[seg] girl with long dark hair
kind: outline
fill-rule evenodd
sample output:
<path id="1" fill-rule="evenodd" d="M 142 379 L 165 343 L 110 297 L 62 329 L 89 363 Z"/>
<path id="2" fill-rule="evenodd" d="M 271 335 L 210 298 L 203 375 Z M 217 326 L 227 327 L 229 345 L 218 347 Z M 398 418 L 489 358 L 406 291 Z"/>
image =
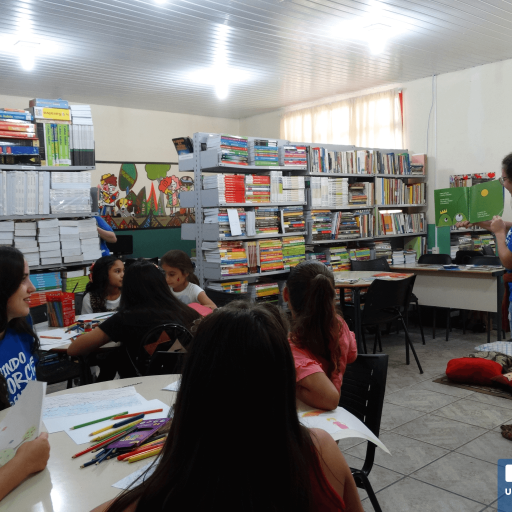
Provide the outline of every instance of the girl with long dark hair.
<path id="1" fill-rule="evenodd" d="M 310 406 L 328 410 L 335 409 L 338 405 L 345 366 L 357 358 L 357 347 L 354 333 L 350 331 L 345 321 L 336 313 L 334 278 L 333 273 L 324 264 L 314 261 L 303 261 L 292 270 L 283 291 L 283 298 L 287 302 L 292 313 L 292 323 L 290 337 L 290 344 L 295 361 L 297 388 L 297 398 Z"/>
<path id="2" fill-rule="evenodd" d="M 299 512 L 322 511 L 363 511 L 354 481 L 345 460 L 336 444 L 326 432 L 301 426 L 296 412 L 294 364 L 287 338 L 287 330 L 269 305 L 254 305 L 237 302 L 217 310 L 202 320 L 192 341 L 183 372 L 170 432 L 154 472 L 138 485 L 122 494 L 112 502 L 96 508 L 93 512 L 145 512 L 219 510 L 224 512 L 289 511 Z"/>
<path id="3" fill-rule="evenodd" d="M 192 324 L 200 315 L 174 297 L 169 289 L 162 271 L 152 263 L 143 260 L 132 263 L 126 270 L 123 280 L 123 291 L 118 312 L 106 320 L 92 331 L 76 338 L 68 348 L 68 354 L 74 356 L 87 354 L 101 347 L 110 341 L 119 341 L 126 345 L 129 353 L 137 349 L 144 336 L 151 328 L 163 323 L 176 322 L 189 329 Z M 129 360 L 120 357 L 117 368 L 122 378 L 135 376 L 135 370 Z"/>
<path id="4" fill-rule="evenodd" d="M 86 288 L 86 293 L 83 300 L 81 314 L 98 313 L 117 310 L 120 304 L 121 291 L 124 274 L 124 263 L 118 258 L 114 256 L 104 256 L 96 261 L 91 269 L 90 280 Z"/>

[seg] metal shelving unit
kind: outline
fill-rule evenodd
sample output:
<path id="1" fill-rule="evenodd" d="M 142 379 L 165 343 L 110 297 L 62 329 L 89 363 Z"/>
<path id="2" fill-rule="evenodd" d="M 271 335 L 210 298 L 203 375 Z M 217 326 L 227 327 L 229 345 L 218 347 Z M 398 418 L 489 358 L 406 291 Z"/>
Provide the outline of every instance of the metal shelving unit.
<path id="1" fill-rule="evenodd" d="M 46 171 L 60 171 L 64 172 L 75 171 L 84 171 L 95 170 L 95 166 L 52 166 L 18 165 L 8 165 L 0 164 L 0 170 L 21 170 L 25 171 L 29 170 Z"/>
<path id="2" fill-rule="evenodd" d="M 62 264 L 45 265 L 31 266 L 29 268 L 30 271 L 38 270 L 55 269 L 60 271 L 69 267 L 80 266 L 86 266 L 90 265 L 95 262 L 92 260 L 87 260 L 87 261 Z"/>
<path id="3" fill-rule="evenodd" d="M 51 219 L 56 218 L 63 219 L 88 218 L 98 216 L 98 213 L 94 212 L 84 212 L 82 213 L 54 214 L 31 215 L 5 216 L 0 216 L 0 221 L 7 220 L 32 220 Z"/>

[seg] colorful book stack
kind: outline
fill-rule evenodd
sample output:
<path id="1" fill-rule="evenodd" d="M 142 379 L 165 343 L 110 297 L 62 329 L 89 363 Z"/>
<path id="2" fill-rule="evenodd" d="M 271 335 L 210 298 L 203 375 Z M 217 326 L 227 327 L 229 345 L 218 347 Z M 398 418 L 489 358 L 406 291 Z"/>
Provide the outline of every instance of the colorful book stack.
<path id="1" fill-rule="evenodd" d="M 35 307 L 46 303 L 46 291 L 62 291 L 62 280 L 59 272 L 50 272 L 48 273 L 35 273 L 30 275 L 30 279 L 37 291 L 31 293 L 29 300 L 29 307 Z"/>
<path id="2" fill-rule="evenodd" d="M 348 204 L 352 206 L 363 205 L 367 206 L 373 205 L 374 189 L 373 183 L 369 182 L 356 182 L 349 185 L 348 188 Z"/>
<path id="3" fill-rule="evenodd" d="M 270 181 L 270 176 L 262 175 L 250 175 L 245 176 L 245 202 L 250 203 L 269 203 L 270 201 L 271 186 Z"/>
<path id="4" fill-rule="evenodd" d="M 332 270 L 334 273 L 338 272 L 349 271 L 351 270 L 351 266 L 348 252 L 346 247 L 332 247 L 326 250 L 326 254 L 328 254 L 328 259 L 331 265 Z"/>
<path id="5" fill-rule="evenodd" d="M 289 270 L 297 265 L 302 261 L 305 260 L 305 240 L 303 236 L 299 236 L 297 237 L 286 237 L 282 239 L 282 249 L 284 269 Z"/>
<path id="6" fill-rule="evenodd" d="M 80 276 L 82 277 L 70 278 L 66 279 L 63 285 L 63 291 L 73 293 L 79 293 L 85 291 L 87 285 L 90 281 L 88 276 Z"/>
<path id="7" fill-rule="evenodd" d="M 248 166 L 248 140 L 246 137 L 242 137 L 224 134 L 209 134 L 206 143 L 208 149 L 217 149 L 219 156 L 219 160 L 221 164 L 229 165 L 244 166 Z"/>
<path id="8" fill-rule="evenodd" d="M 224 276 L 244 274 L 248 274 L 247 257 L 243 242 L 233 241 L 222 241 L 220 242 L 203 242 L 202 247 L 204 251 L 204 255 L 206 262 L 220 263 L 221 275 Z"/>
<path id="9" fill-rule="evenodd" d="M 409 155 L 408 153 L 388 153 L 386 154 L 382 154 L 382 165 L 380 173 L 384 174 L 407 175 L 412 174 Z M 414 174 L 423 175 L 423 166 L 421 166 L 421 173 L 416 168 Z"/>
<path id="10" fill-rule="evenodd" d="M 331 208 L 337 208 L 344 207 L 349 205 L 349 187 L 347 178 L 328 178 L 328 206 Z M 326 178 L 321 178 L 319 179 L 323 180 Z"/>
<path id="11" fill-rule="evenodd" d="M 308 212 L 306 221 L 311 227 L 312 241 L 327 240 L 331 239 L 332 222 L 331 215 L 331 211 L 326 209 L 324 210 L 317 209 L 313 209 Z"/>
<path id="12" fill-rule="evenodd" d="M 304 210 L 302 206 L 288 206 L 280 208 L 281 222 L 281 233 L 291 233 L 304 232 L 306 228 L 305 227 L 305 223 Z"/>
<path id="13" fill-rule="evenodd" d="M 225 208 L 209 208 L 204 210 L 204 224 L 218 223 L 219 233 L 219 238 L 228 238 L 232 236 L 228 214 L 228 210 Z M 242 232 L 240 236 L 246 236 L 246 213 L 244 208 L 237 208 L 236 210 L 239 218 L 240 226 Z"/>
<path id="14" fill-rule="evenodd" d="M 346 239 L 361 238 L 361 231 L 358 222 L 359 213 L 352 211 L 338 211 L 332 213 L 332 219 L 331 238 L 335 240 L 338 239 Z"/>
<path id="15" fill-rule="evenodd" d="M 388 242 L 380 241 L 376 241 L 375 244 L 375 257 L 376 259 L 380 258 L 385 257 L 388 263 L 391 264 L 392 262 L 392 247 L 390 243 Z"/>
<path id="16" fill-rule="evenodd" d="M 283 176 L 281 180 L 282 186 L 280 201 L 287 202 L 305 202 L 305 181 L 303 176 Z"/>
<path id="17" fill-rule="evenodd" d="M 240 281 L 218 282 L 208 282 L 208 288 L 217 291 L 225 293 L 238 294 L 248 293 L 248 281 L 244 280 L 238 280 Z"/>
<path id="18" fill-rule="evenodd" d="M 375 188 L 376 192 L 376 198 L 377 204 L 383 205 L 404 204 L 425 204 L 425 184 L 421 183 L 408 185 L 404 183 L 402 179 L 376 178 Z"/>
<path id="19" fill-rule="evenodd" d="M 260 272 L 263 273 L 272 271 L 283 270 L 284 268 L 283 259 L 282 244 L 281 240 L 276 238 L 277 239 L 263 239 L 258 242 L 259 252 Z"/>
<path id="20" fill-rule="evenodd" d="M 349 256 L 351 260 L 355 260 L 360 261 L 369 260 L 371 257 L 371 252 L 369 248 L 367 247 L 364 247 L 360 248 L 354 248 L 349 250 Z"/>
<path id="21" fill-rule="evenodd" d="M 425 214 L 423 213 L 410 214 L 404 213 L 381 213 L 377 218 L 377 236 L 393 234 L 418 233 L 423 233 L 426 229 Z"/>
<path id="22" fill-rule="evenodd" d="M 279 166 L 278 141 L 274 139 L 251 139 L 248 144 L 248 156 L 250 165 L 261 166 Z"/>
<path id="23" fill-rule="evenodd" d="M 218 175 L 203 176 L 203 189 L 217 189 L 220 204 L 239 203 L 245 203 L 245 179 L 244 175 L 217 174 Z"/>
<path id="24" fill-rule="evenodd" d="M 277 282 L 270 282 L 268 283 L 257 283 L 249 285 L 249 290 L 252 298 L 256 303 L 267 302 L 273 303 L 277 306 L 279 302 L 280 292 L 279 287 Z"/>
<path id="25" fill-rule="evenodd" d="M 485 246 L 489 246 L 495 249 L 495 240 L 493 234 L 472 234 L 471 236 L 473 244 L 474 250 L 480 250 Z"/>
<path id="26" fill-rule="evenodd" d="M 286 166 L 290 166 L 301 167 L 305 169 L 307 166 L 307 150 L 306 146 L 285 145 L 279 147 L 279 157 L 280 165 Z"/>
<path id="27" fill-rule="evenodd" d="M 306 259 L 308 260 L 312 260 L 317 261 L 324 264 L 329 267 L 330 267 L 330 265 L 326 255 L 325 252 L 321 251 L 323 252 L 318 252 L 306 253 Z"/>
<path id="28" fill-rule="evenodd" d="M 75 311 L 74 294 L 57 291 L 53 292 L 46 292 L 46 296 L 48 316 L 48 325 L 51 327 L 65 327 L 75 323 Z"/>
<path id="29" fill-rule="evenodd" d="M 23 164 L 28 165 L 40 165 L 39 145 L 39 141 L 36 133 L 35 126 L 32 122 L 33 117 L 30 113 L 23 110 L 5 109 L 0 109 L 0 164 L 11 165 Z"/>
<path id="30" fill-rule="evenodd" d="M 255 207 L 255 226 L 256 234 L 259 235 L 278 234 L 280 226 L 280 212 L 278 207 Z"/>
<path id="31" fill-rule="evenodd" d="M 372 210 L 357 210 L 358 217 L 356 219 L 360 232 L 360 237 L 363 238 L 373 237 L 374 231 L 374 215 Z"/>

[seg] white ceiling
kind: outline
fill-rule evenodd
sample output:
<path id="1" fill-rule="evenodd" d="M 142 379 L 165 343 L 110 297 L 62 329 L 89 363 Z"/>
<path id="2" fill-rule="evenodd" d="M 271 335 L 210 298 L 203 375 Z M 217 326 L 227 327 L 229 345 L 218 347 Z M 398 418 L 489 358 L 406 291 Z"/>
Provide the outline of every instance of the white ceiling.
<path id="1" fill-rule="evenodd" d="M 168 0 L 161 4 L 153 0 L 2 0 L 0 31 L 0 94 L 47 98 L 62 97 L 71 101 L 222 117 L 241 118 L 324 97 L 410 80 L 512 58 L 512 1 L 502 0 L 231 0 Z M 363 19 L 362 25 L 378 23 L 391 27 L 396 36 L 389 40 L 382 54 L 372 55 L 365 41 L 342 38 Z M 193 82 L 190 73 L 206 70 L 207 81 L 212 81 L 212 69 L 229 69 L 219 74 L 236 82 L 230 84 L 227 99 L 218 100 L 214 85 Z M 34 70 L 23 71 L 13 43 L 19 39 L 37 43 L 44 53 L 36 56 Z M 52 41 L 58 47 L 45 49 L 45 41 Z"/>

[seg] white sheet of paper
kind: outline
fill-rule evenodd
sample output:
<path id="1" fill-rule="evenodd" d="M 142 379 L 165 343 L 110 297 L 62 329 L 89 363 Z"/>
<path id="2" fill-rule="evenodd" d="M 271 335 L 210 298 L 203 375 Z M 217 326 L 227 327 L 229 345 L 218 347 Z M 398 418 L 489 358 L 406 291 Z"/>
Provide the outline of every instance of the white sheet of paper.
<path id="1" fill-rule="evenodd" d="M 95 319 L 103 320 L 107 319 L 115 313 L 115 311 L 111 312 L 94 313 L 88 314 L 83 314 L 76 317 L 76 320 L 80 320 L 84 321 L 91 320 L 97 320 Z"/>
<path id="2" fill-rule="evenodd" d="M 37 333 L 40 339 L 40 343 L 43 348 L 47 345 L 54 345 L 60 343 L 61 344 L 68 343 L 71 338 L 77 335 L 77 331 L 72 331 L 66 334 L 67 327 L 65 328 L 59 328 L 43 331 Z M 59 339 L 53 339 L 55 338 L 61 338 Z"/>
<path id="3" fill-rule="evenodd" d="M 74 430 L 70 430 L 70 427 L 88 422 L 100 418 L 108 416 L 110 414 L 117 414 L 124 411 L 128 411 L 128 414 L 149 410 L 153 410 L 163 408 L 162 412 L 146 415 L 144 419 L 155 419 L 166 418 L 169 411 L 169 406 L 157 399 L 148 401 L 141 405 L 127 407 L 123 409 L 118 409 L 110 411 L 102 411 L 85 415 L 66 418 L 61 418 L 60 421 L 64 427 L 63 429 L 76 444 L 80 444 L 89 443 L 93 437 L 89 435 L 91 433 L 122 420 L 114 420 L 110 419 L 89 426 Z"/>
<path id="4" fill-rule="evenodd" d="M 73 393 L 56 396 L 50 396 L 46 398 L 44 406 L 43 419 L 47 428 L 49 429 L 47 421 L 54 418 L 58 418 L 82 415 L 99 411 L 104 410 L 116 409 L 124 406 L 125 408 L 134 405 L 139 405 L 141 401 L 146 402 L 144 398 L 136 392 L 134 386 L 129 387 L 85 393 Z"/>
<path id="5" fill-rule="evenodd" d="M 339 407 L 332 411 L 325 411 L 312 409 L 302 410 L 298 411 L 299 420 L 306 428 L 319 428 L 329 433 L 335 441 L 344 438 L 357 437 L 367 439 L 385 451 L 386 453 L 390 453 L 386 446 L 357 418 L 343 408 Z"/>
<path id="6" fill-rule="evenodd" d="M 17 449 L 23 442 L 29 441 L 34 439 L 40 434 L 41 418 L 46 390 L 46 383 L 35 381 L 29 381 L 15 405 L 9 409 L 6 417 L 0 424 L 0 466 L 2 466 L 14 457 Z"/>
<path id="7" fill-rule="evenodd" d="M 242 234 L 239 217 L 237 210 L 238 209 L 228 208 L 227 210 L 230 228 L 231 234 L 233 236 L 239 236 Z"/>
<path id="8" fill-rule="evenodd" d="M 133 482 L 134 482 L 147 471 L 153 462 L 146 464 L 136 471 L 119 481 L 113 484 L 112 487 L 124 490 L 131 486 Z M 137 485 L 143 482 L 145 478 L 148 478 L 153 473 L 157 466 L 155 463 L 149 472 L 142 478 L 137 483 Z"/>
<path id="9" fill-rule="evenodd" d="M 179 390 L 180 384 L 180 380 L 176 381 L 161 389 L 164 390 L 173 391 L 177 392 Z"/>

